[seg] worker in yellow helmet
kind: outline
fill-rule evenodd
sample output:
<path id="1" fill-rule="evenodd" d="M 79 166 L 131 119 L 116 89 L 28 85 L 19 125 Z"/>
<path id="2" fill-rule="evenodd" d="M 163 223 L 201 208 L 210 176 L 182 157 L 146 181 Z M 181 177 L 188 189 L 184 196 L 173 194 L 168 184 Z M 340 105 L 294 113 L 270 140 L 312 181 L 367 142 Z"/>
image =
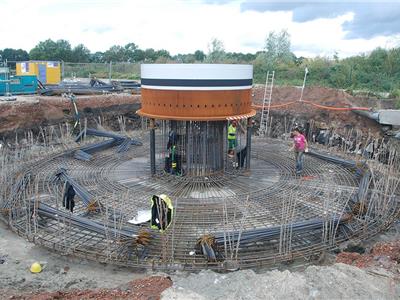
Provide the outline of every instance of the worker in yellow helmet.
<path id="1" fill-rule="evenodd" d="M 236 138 L 237 126 L 237 121 L 235 120 L 231 122 L 228 127 L 228 155 L 231 157 L 235 156 L 234 155 L 234 150 L 236 147 L 237 142 Z"/>

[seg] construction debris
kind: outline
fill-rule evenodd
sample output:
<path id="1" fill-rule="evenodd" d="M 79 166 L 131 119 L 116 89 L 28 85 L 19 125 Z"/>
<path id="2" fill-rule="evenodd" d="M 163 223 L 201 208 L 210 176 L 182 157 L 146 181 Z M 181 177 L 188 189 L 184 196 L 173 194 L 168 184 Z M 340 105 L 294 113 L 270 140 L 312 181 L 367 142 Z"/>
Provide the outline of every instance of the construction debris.
<path id="1" fill-rule="evenodd" d="M 398 271 L 398 265 L 400 262 L 400 241 L 386 242 L 388 243 L 381 242 L 374 245 L 372 249 L 367 253 L 362 254 L 354 252 L 341 252 L 336 258 L 336 262 L 352 265 L 361 268 L 374 267 L 378 267 L 386 269 L 395 273 L 399 272 Z"/>
<path id="2" fill-rule="evenodd" d="M 116 83 L 108 84 L 103 81 L 96 79 L 92 79 L 89 84 L 77 82 L 62 82 L 57 85 L 45 86 L 38 91 L 42 95 L 48 96 L 61 95 L 67 93 L 72 93 L 76 95 L 95 95 L 111 93 L 122 92 L 123 88 Z"/>

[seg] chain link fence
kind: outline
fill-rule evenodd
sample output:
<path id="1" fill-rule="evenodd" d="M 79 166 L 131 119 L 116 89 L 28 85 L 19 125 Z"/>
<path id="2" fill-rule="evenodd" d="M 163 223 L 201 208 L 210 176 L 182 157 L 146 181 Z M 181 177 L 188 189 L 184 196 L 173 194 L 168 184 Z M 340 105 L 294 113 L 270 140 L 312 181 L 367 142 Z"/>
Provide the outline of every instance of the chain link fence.
<path id="1" fill-rule="evenodd" d="M 140 64 L 136 63 L 123 63 L 119 62 L 103 63 L 78 63 L 62 62 L 62 78 L 91 78 L 95 77 L 101 79 L 125 79 L 136 80 L 140 79 Z"/>

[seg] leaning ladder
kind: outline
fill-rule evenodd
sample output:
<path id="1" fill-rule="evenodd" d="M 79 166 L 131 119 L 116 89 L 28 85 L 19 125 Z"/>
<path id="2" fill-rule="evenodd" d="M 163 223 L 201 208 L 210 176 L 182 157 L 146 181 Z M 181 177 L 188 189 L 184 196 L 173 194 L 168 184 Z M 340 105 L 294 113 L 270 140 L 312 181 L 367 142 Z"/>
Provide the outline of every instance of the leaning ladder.
<path id="1" fill-rule="evenodd" d="M 267 73 L 265 88 L 263 100 L 261 116 L 259 133 L 264 136 L 268 134 L 268 127 L 269 117 L 271 102 L 272 94 L 274 79 L 274 75 L 275 71 L 270 72 L 269 70 Z"/>

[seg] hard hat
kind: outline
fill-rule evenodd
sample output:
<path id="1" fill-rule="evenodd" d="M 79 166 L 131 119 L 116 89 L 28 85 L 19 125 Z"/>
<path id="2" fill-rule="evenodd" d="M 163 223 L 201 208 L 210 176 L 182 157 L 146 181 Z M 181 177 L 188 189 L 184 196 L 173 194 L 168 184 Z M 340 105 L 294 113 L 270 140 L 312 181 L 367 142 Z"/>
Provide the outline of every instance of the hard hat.
<path id="1" fill-rule="evenodd" d="M 42 269 L 41 265 L 37 262 L 36 262 L 32 264 L 30 268 L 30 271 L 33 273 L 39 273 L 43 270 Z"/>

